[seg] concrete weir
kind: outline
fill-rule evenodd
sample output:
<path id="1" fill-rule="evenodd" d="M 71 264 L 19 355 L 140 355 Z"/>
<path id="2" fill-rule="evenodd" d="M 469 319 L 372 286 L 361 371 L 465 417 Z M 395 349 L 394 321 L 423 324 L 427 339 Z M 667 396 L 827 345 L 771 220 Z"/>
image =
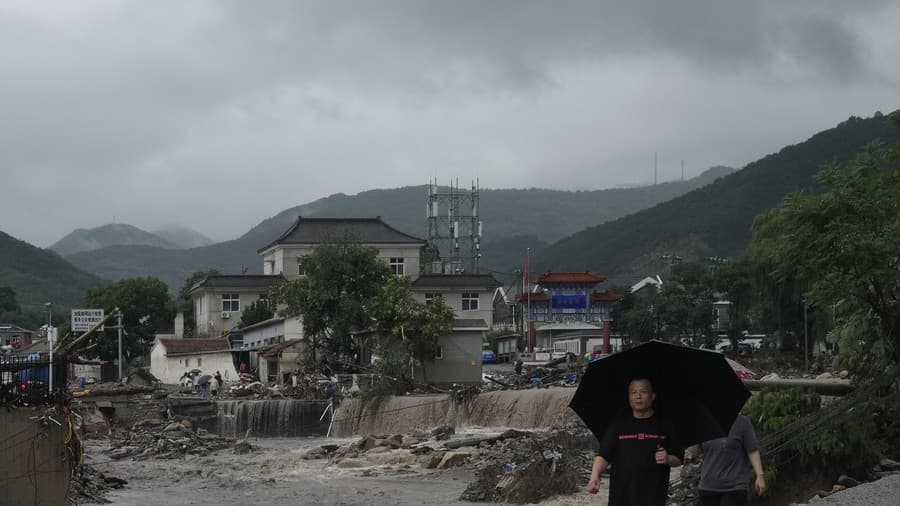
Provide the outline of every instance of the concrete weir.
<path id="1" fill-rule="evenodd" d="M 521 429 L 540 429 L 575 420 L 577 416 L 567 406 L 575 390 L 567 388 L 551 388 L 508 391 L 499 391 L 484 393 L 466 401 L 456 401 L 445 395 L 430 395 L 391 397 L 365 402 L 358 399 L 345 399 L 336 412 L 332 436 L 341 437 L 368 434 L 388 434 L 405 433 L 415 430 L 427 430 L 440 425 L 452 425 L 458 427 L 505 427 Z"/>
<path id="2" fill-rule="evenodd" d="M 320 420 L 330 401 L 320 401 L 285 399 L 277 400 L 236 400 L 218 401 L 218 433 L 223 436 L 242 437 L 246 434 L 256 437 L 285 437 L 322 436 L 326 434 L 330 419 L 329 415 Z"/>
<path id="3" fill-rule="evenodd" d="M 49 505 L 65 504 L 69 477 L 69 462 L 65 443 L 66 427 L 54 423 L 40 424 L 35 421 L 46 413 L 46 407 L 19 407 L 15 409 L 0 409 L 0 430 L 4 436 L 0 444 L 5 458 L 0 465 L 0 505 L 22 505 L 26 504 Z"/>

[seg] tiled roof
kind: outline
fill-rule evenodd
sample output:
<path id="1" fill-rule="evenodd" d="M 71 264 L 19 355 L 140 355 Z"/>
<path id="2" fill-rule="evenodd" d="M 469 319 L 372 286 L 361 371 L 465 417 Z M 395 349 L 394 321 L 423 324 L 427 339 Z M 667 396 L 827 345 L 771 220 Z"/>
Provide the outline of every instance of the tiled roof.
<path id="1" fill-rule="evenodd" d="M 452 325 L 453 329 L 476 329 L 487 328 L 488 326 L 487 322 L 483 319 L 476 318 L 474 319 L 467 319 L 453 318 Z"/>
<path id="2" fill-rule="evenodd" d="M 276 356 L 286 349 L 294 345 L 303 342 L 299 339 L 291 339 L 266 347 L 259 351 L 259 355 L 263 357 L 274 357 Z"/>
<path id="3" fill-rule="evenodd" d="M 468 274 L 458 275 L 436 274 L 429 274 L 418 277 L 411 285 L 416 288 L 435 287 L 473 287 L 493 289 L 502 285 L 492 274 Z"/>
<path id="4" fill-rule="evenodd" d="M 560 283 L 590 283 L 594 284 L 606 281 L 606 276 L 587 271 L 583 272 L 548 272 L 540 276 L 537 280 L 537 284 Z"/>
<path id="5" fill-rule="evenodd" d="M 230 344 L 227 338 L 209 338 L 205 339 L 185 338 L 182 339 L 160 339 L 159 342 L 166 348 L 166 356 L 185 354 L 191 354 L 211 352 L 230 351 Z"/>
<path id="6" fill-rule="evenodd" d="M 604 292 L 593 292 L 591 295 L 591 301 L 598 301 L 615 302 L 621 300 L 622 296 L 608 290 Z"/>
<path id="7" fill-rule="evenodd" d="M 372 218 L 308 218 L 298 217 L 297 221 L 285 232 L 279 238 L 257 251 L 260 253 L 278 244 L 316 244 L 348 237 L 363 244 L 424 244 L 425 240 L 403 233 L 383 222 L 380 217 Z"/>
<path id="8" fill-rule="evenodd" d="M 224 288 L 251 289 L 258 288 L 263 290 L 280 285 L 285 282 L 285 278 L 280 274 L 275 275 L 210 275 L 194 284 L 191 289 L 191 293 L 201 288 Z"/>
<path id="9" fill-rule="evenodd" d="M 545 293 L 542 292 L 538 293 L 531 293 L 530 296 L 527 293 L 518 295 L 516 300 L 520 303 L 533 302 L 546 302 L 550 301 L 550 296 Z"/>

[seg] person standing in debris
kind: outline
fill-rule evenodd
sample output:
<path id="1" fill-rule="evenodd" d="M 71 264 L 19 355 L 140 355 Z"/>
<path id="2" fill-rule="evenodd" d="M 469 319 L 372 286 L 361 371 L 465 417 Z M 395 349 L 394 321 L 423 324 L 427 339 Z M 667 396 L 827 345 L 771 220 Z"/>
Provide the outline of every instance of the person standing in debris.
<path id="1" fill-rule="evenodd" d="M 520 375 L 522 374 L 523 366 L 523 362 L 521 358 L 519 358 L 515 361 L 514 368 L 516 375 Z"/>
<path id="2" fill-rule="evenodd" d="M 218 382 L 220 387 L 224 385 L 224 382 L 222 377 L 220 371 L 217 370 L 214 376 L 214 377 Z"/>
<path id="3" fill-rule="evenodd" d="M 612 464 L 608 505 L 613 506 L 631 505 L 654 506 L 664 506 L 667 502 L 670 468 L 681 466 L 684 450 L 677 443 L 672 424 L 655 413 L 653 405 L 656 397 L 651 381 L 645 378 L 637 378 L 630 382 L 628 388 L 628 399 L 630 410 L 625 410 L 613 420 L 602 439 L 593 464 L 591 478 L 586 491 L 595 495 L 599 489 L 601 476 Z"/>
<path id="4" fill-rule="evenodd" d="M 704 442 L 700 446 L 703 457 L 699 487 L 701 506 L 729 506 L 749 504 L 749 479 L 751 467 L 755 474 L 754 490 L 760 496 L 767 490 L 758 442 L 752 425 L 747 417 L 738 415 L 731 427 L 728 436 Z M 695 453 L 697 446 L 690 448 L 688 454 Z"/>
<path id="5" fill-rule="evenodd" d="M 214 375 L 214 377 L 210 379 L 209 384 L 210 392 L 212 396 L 213 397 L 217 397 L 220 385 L 220 384 L 218 380 Z"/>

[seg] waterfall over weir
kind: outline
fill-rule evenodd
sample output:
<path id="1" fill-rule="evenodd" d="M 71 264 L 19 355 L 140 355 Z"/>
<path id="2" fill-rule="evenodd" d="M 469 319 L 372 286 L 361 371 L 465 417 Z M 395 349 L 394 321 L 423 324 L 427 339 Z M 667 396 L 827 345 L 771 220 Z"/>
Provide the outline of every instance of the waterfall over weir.
<path id="1" fill-rule="evenodd" d="M 218 433 L 223 436 L 242 437 L 249 432 L 250 437 L 279 437 L 322 436 L 326 434 L 331 416 L 330 412 L 322 421 L 319 420 L 330 401 L 319 401 L 284 399 L 280 400 L 236 400 L 218 401 Z"/>

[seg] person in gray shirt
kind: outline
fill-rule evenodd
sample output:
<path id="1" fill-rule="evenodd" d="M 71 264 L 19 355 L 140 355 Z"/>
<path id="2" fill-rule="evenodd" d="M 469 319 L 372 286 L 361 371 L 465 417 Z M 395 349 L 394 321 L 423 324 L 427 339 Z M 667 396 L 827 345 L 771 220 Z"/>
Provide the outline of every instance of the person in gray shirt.
<path id="1" fill-rule="evenodd" d="M 744 415 L 738 415 L 733 424 L 727 437 L 715 439 L 704 442 L 700 445 L 703 456 L 699 489 L 701 502 L 701 506 L 728 506 L 748 504 L 749 481 L 751 466 L 756 476 L 754 487 L 757 494 L 761 495 L 767 490 L 758 443 L 751 423 Z"/>

